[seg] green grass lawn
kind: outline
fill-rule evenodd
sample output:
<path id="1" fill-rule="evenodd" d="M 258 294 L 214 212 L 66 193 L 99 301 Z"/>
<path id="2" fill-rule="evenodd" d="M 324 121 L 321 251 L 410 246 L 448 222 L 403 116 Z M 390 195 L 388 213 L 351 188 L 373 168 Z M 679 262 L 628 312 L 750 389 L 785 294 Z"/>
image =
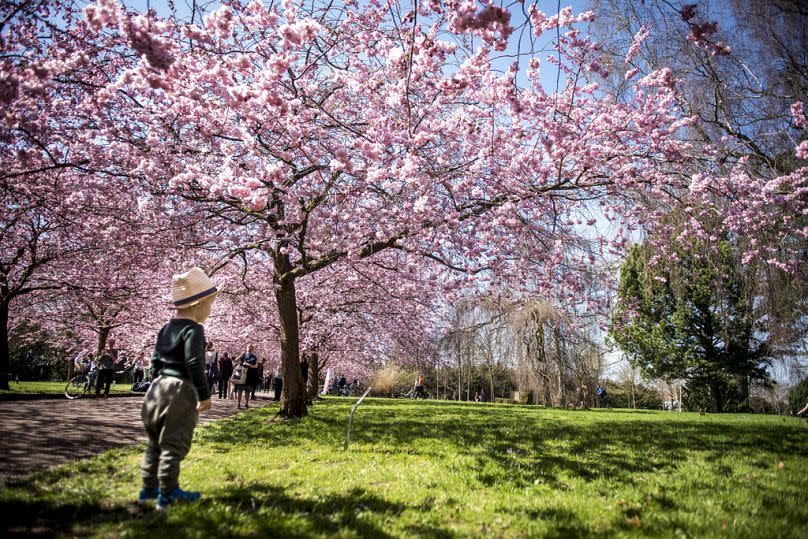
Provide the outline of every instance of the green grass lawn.
<path id="1" fill-rule="evenodd" d="M 808 422 L 775 416 L 719 415 L 623 410 L 574 411 L 522 406 L 370 399 L 357 410 L 350 451 L 342 450 L 347 415 L 354 399 L 329 399 L 311 408 L 306 420 L 291 422 L 272 422 L 274 408 L 256 409 L 199 429 L 182 473 L 182 486 L 205 492 L 202 504 L 170 507 L 165 513 L 139 510 L 132 502 L 139 488 L 139 448 L 116 450 L 92 459 L 33 475 L 29 481 L 0 488 L 0 507 L 11 532 L 40 531 L 80 537 L 385 537 L 585 537 L 595 536 L 728 537 L 808 537 Z"/>
<path id="2" fill-rule="evenodd" d="M 11 390 L 0 390 L 0 395 L 4 395 L 20 393 L 27 394 L 50 394 L 63 395 L 67 381 L 54 382 L 22 381 L 18 383 L 11 381 L 9 384 Z M 126 394 L 130 393 L 131 384 L 121 383 L 111 385 L 110 394 Z"/>

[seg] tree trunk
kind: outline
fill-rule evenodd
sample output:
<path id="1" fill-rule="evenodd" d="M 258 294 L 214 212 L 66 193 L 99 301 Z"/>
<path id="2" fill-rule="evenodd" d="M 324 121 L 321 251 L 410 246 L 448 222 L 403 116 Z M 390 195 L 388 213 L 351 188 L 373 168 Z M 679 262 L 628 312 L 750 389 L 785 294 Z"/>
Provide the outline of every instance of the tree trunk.
<path id="1" fill-rule="evenodd" d="M 8 333 L 9 311 L 9 306 L 7 302 L 2 302 L 0 305 L 0 389 L 5 390 L 9 390 L 9 344 Z"/>
<path id="2" fill-rule="evenodd" d="M 736 395 L 739 407 L 739 411 L 743 411 L 748 410 L 749 390 L 749 379 L 748 375 L 744 373 L 745 374 L 739 374 L 735 376 L 737 386 Z"/>
<path id="3" fill-rule="evenodd" d="M 495 402 L 494 394 L 495 390 L 493 370 L 493 369 L 492 367 L 489 371 L 490 383 L 490 390 L 488 402 Z"/>
<path id="4" fill-rule="evenodd" d="M 106 346 L 107 341 L 111 330 L 111 328 L 106 326 L 99 327 L 97 354 L 99 356 Z"/>
<path id="5" fill-rule="evenodd" d="M 717 413 L 723 413 L 723 401 L 721 393 L 721 388 L 720 384 L 716 381 L 712 381 L 708 384 L 709 387 L 711 398 L 713 405 L 713 411 Z"/>
<path id="6" fill-rule="evenodd" d="M 307 395 L 309 400 L 317 398 L 318 394 L 319 378 L 319 359 L 318 354 L 312 353 L 310 358 L 309 358 Z"/>
<path id="7" fill-rule="evenodd" d="M 299 333 L 294 279 L 285 279 L 276 288 L 275 293 L 280 323 L 281 375 L 283 382 L 283 390 L 281 406 L 279 413 L 282 417 L 297 418 L 305 416 L 307 412 L 306 405 L 306 390 L 304 386 L 299 360 Z M 288 265 L 288 260 L 281 261 Z M 280 273 L 285 273 L 282 266 Z"/>
<path id="8" fill-rule="evenodd" d="M 462 360 L 458 349 L 458 378 L 457 397 L 457 401 L 461 401 L 462 389 Z"/>
<path id="9" fill-rule="evenodd" d="M 566 397 L 564 383 L 564 364 L 565 355 L 561 337 L 561 332 L 559 328 L 555 328 L 554 331 L 555 346 L 556 352 L 557 375 L 558 393 L 558 406 L 564 406 L 566 403 Z"/>

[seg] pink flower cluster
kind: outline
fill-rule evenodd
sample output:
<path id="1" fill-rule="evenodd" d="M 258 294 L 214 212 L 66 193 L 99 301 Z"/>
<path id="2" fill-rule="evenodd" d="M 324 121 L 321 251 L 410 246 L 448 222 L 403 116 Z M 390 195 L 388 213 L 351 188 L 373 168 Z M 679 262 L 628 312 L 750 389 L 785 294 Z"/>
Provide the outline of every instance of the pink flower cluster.
<path id="1" fill-rule="evenodd" d="M 19 95 L 19 82 L 16 76 L 12 73 L 4 65 L 1 71 L 0 69 L 0 104 L 7 105 L 11 103 Z"/>
<path id="2" fill-rule="evenodd" d="M 625 63 L 630 63 L 633 59 L 639 53 L 642 43 L 649 37 L 651 28 L 650 25 L 643 24 L 635 35 L 631 45 L 625 57 Z"/>
<path id="3" fill-rule="evenodd" d="M 233 20 L 234 16 L 231 8 L 225 5 L 220 7 L 219 9 L 208 15 L 205 19 L 205 27 L 212 31 L 222 40 L 228 39 L 232 36 L 233 28 Z"/>
<path id="4" fill-rule="evenodd" d="M 317 36 L 321 28 L 320 24 L 311 18 L 307 18 L 302 20 L 291 23 L 284 24 L 279 28 L 279 32 L 283 39 L 284 45 L 287 49 L 312 42 Z"/>
<path id="5" fill-rule="evenodd" d="M 93 30 L 98 31 L 105 27 L 111 28 L 116 27 L 121 16 L 121 7 L 116 0 L 99 0 L 96 4 L 92 4 L 85 7 L 83 11 L 86 21 Z"/>
<path id="6" fill-rule="evenodd" d="M 536 8 L 534 4 L 530 9 L 529 14 L 529 18 L 532 25 L 534 34 L 538 37 L 546 31 L 566 26 L 570 27 L 574 24 L 584 22 L 591 22 L 595 20 L 595 15 L 593 11 L 589 11 L 573 16 L 571 7 L 565 7 L 559 13 L 548 18 L 546 14 Z"/>
<path id="7" fill-rule="evenodd" d="M 141 15 L 137 15 L 124 24 L 125 32 L 133 49 L 144 57 L 153 68 L 166 72 L 174 61 L 174 57 L 168 44 L 161 38 L 155 35 L 159 29 L 155 27 L 155 23 L 145 16 Z"/>
<path id="8" fill-rule="evenodd" d="M 675 87 L 676 81 L 670 68 L 664 68 L 662 69 L 656 70 L 640 80 L 638 86 L 663 88 L 672 89 Z"/>
<path id="9" fill-rule="evenodd" d="M 718 23 L 714 21 L 701 23 L 694 22 L 696 15 L 697 8 L 696 4 L 687 4 L 682 6 L 680 13 L 682 20 L 686 22 L 690 28 L 690 32 L 687 39 L 702 47 L 712 56 L 725 56 L 731 54 L 731 48 L 726 44 L 720 41 L 712 41 L 710 37 L 718 31 Z"/>
<path id="10" fill-rule="evenodd" d="M 510 26 L 510 13 L 506 10 L 497 6 L 487 6 L 480 12 L 457 17 L 452 23 L 457 32 L 472 31 L 481 31 L 486 30 L 494 34 L 498 32 L 502 39 L 507 39 L 514 29 Z"/>
<path id="11" fill-rule="evenodd" d="M 510 22 L 511 14 L 505 9 L 495 5 L 491 2 L 486 2 L 486 6 L 479 12 L 476 0 L 447 0 L 446 4 L 447 8 L 449 21 L 448 30 L 457 34 L 468 32 L 478 36 L 486 42 L 494 46 L 496 50 L 504 50 L 507 45 L 507 40 L 513 31 Z M 442 11 L 438 2 L 434 2 L 429 5 L 438 13 Z"/>
<path id="12" fill-rule="evenodd" d="M 804 128 L 808 128 L 808 118 L 805 113 L 804 106 L 804 102 L 796 102 L 791 105 L 790 109 L 796 126 L 796 127 L 806 129 Z"/>

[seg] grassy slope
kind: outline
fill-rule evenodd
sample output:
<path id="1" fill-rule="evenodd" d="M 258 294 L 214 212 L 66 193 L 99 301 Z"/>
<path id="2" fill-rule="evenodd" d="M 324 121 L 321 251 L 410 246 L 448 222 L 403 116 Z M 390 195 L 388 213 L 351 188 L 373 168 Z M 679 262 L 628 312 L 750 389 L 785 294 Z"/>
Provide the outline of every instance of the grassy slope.
<path id="1" fill-rule="evenodd" d="M 0 390 L 0 395 L 21 393 L 30 394 L 54 394 L 63 395 L 65 390 L 66 382 L 49 382 L 27 381 L 22 381 L 18 383 L 11 381 L 9 384 L 11 390 Z M 119 383 L 111 385 L 110 393 L 130 393 L 131 384 Z"/>
<path id="2" fill-rule="evenodd" d="M 251 411 L 198 430 L 192 451 L 183 468 L 182 485 L 205 492 L 202 506 L 177 506 L 162 514 L 137 511 L 130 502 L 138 488 L 138 449 L 112 451 L 97 458 L 38 474 L 25 485 L 12 485 L 0 490 L 0 511 L 9 516 L 12 529 L 33 526 L 79 536 L 180 537 L 267 536 L 483 536 L 490 537 L 651 535 L 655 536 L 808 537 L 808 424 L 801 420 L 771 416 L 682 414 L 644 411 L 568 411 L 504 405 L 480 405 L 371 399 L 358 410 L 350 452 L 342 452 L 345 422 L 352 400 L 331 399 L 312 408 L 310 416 L 301 422 L 271 422 L 273 409 Z"/>

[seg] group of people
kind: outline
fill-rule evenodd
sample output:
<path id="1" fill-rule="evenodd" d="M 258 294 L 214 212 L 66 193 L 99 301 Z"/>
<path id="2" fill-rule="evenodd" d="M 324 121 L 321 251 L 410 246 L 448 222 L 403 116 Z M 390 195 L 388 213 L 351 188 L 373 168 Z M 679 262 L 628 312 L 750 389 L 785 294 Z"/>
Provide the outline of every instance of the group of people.
<path id="1" fill-rule="evenodd" d="M 359 387 L 359 383 L 357 379 L 354 379 L 353 382 L 349 383 L 344 375 L 340 374 L 338 377 L 334 377 L 328 382 L 324 392 L 329 395 L 343 396 L 347 396 L 358 391 Z"/>
<path id="2" fill-rule="evenodd" d="M 114 382 L 115 367 L 119 360 L 119 351 L 115 346 L 115 339 L 109 338 L 104 348 L 97 354 L 86 352 L 79 354 L 74 361 L 74 367 L 76 371 L 80 372 L 84 375 L 93 374 L 95 385 L 95 398 L 99 398 L 108 399 L 111 387 Z"/>
<path id="3" fill-rule="evenodd" d="M 266 369 L 266 361 L 257 357 L 253 350 L 252 344 L 248 345 L 246 351 L 239 355 L 231 357 L 228 352 L 219 353 L 215 350 L 213 341 L 208 341 L 205 353 L 205 373 L 210 389 L 218 393 L 218 399 L 225 399 L 236 400 L 237 408 L 241 408 L 242 396 L 244 400 L 244 407 L 249 408 L 250 401 L 256 399 L 256 391 L 260 390 L 268 392 L 272 389 L 275 401 L 280 400 L 283 384 L 278 367 L 273 374 Z"/>

